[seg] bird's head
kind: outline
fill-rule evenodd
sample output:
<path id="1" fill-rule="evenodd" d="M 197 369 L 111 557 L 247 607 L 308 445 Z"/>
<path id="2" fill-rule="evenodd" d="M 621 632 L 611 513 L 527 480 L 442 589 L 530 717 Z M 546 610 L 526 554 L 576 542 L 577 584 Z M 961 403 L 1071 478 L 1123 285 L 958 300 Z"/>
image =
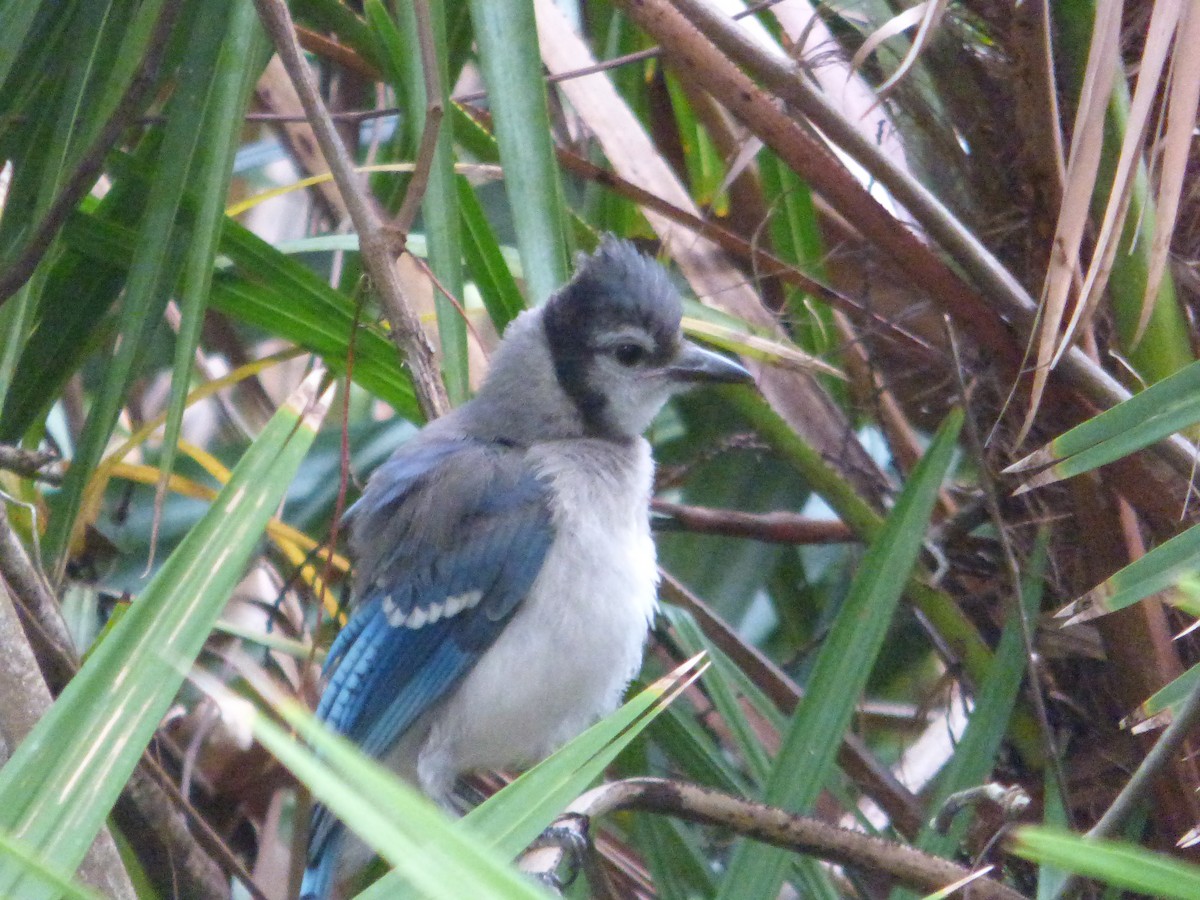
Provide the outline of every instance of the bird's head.
<path id="1" fill-rule="evenodd" d="M 484 430 L 517 436 L 584 435 L 625 441 L 642 433 L 670 396 L 700 382 L 750 382 L 750 374 L 735 362 L 685 340 L 681 330 L 682 302 L 665 269 L 626 241 L 607 237 L 592 256 L 582 257 L 574 277 L 538 310 L 530 311 L 511 324 L 492 362 L 492 368 L 473 413 Z"/>
<path id="2" fill-rule="evenodd" d="M 682 303 L 665 269 L 625 241 L 607 237 L 595 254 L 582 259 L 573 279 L 548 301 L 541 317 L 559 386 L 575 404 L 589 433 L 619 439 L 633 437 L 644 431 L 670 396 L 699 382 L 750 382 L 750 374 L 737 363 L 685 340 L 681 331 Z"/>

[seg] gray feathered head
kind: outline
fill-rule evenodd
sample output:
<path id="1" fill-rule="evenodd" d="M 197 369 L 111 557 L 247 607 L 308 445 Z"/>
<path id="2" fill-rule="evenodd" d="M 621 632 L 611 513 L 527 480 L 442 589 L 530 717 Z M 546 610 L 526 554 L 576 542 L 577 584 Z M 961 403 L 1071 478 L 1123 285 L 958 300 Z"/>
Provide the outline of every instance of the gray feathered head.
<path id="1" fill-rule="evenodd" d="M 581 256 L 574 277 L 537 310 L 528 311 L 512 324 L 492 361 L 492 370 L 470 415 L 482 431 L 522 442 L 576 435 L 627 441 L 642 433 L 670 396 L 695 382 L 748 380 L 749 374 L 735 363 L 682 339 L 682 301 L 665 269 L 628 242 L 607 236 L 594 254 Z"/>

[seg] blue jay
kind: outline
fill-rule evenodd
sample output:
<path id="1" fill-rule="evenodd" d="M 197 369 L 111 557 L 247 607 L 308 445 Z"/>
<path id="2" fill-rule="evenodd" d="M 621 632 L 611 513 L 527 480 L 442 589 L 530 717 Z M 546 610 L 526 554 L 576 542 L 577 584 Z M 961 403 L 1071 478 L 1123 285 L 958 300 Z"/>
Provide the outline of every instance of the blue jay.
<path id="1" fill-rule="evenodd" d="M 347 514 L 356 566 L 354 611 L 330 650 L 318 716 L 445 805 L 461 772 L 532 765 L 617 706 L 628 683 L 639 669 L 647 630 L 656 605 L 657 569 L 648 513 L 653 464 L 643 432 L 670 396 L 699 381 L 750 381 L 743 367 L 681 338 L 681 301 L 664 270 L 626 242 L 607 237 L 595 254 L 582 260 L 575 277 L 542 306 L 514 319 L 493 355 L 487 379 L 473 400 L 424 428 L 373 473 L 361 498 Z M 330 897 L 344 833 L 327 809 L 314 810 L 302 898 Z"/>

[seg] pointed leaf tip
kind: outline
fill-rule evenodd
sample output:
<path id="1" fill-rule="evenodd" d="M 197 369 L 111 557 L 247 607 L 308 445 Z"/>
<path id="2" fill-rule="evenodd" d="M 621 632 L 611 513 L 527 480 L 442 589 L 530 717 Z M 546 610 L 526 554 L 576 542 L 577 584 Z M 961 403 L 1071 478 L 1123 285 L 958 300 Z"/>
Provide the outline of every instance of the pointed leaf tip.
<path id="1" fill-rule="evenodd" d="M 1002 474 L 1009 475 L 1040 468 L 1058 461 L 1059 457 L 1054 451 L 1052 443 L 1046 445 L 1031 453 L 1002 470 Z"/>
<path id="2" fill-rule="evenodd" d="M 318 364 L 304 379 L 288 398 L 285 405 L 299 416 L 304 427 L 317 431 L 329 409 L 334 395 L 335 386 L 332 382 L 322 391 L 321 387 L 327 376 L 327 370 Z"/>
<path id="3" fill-rule="evenodd" d="M 1061 481 L 1065 476 L 1058 471 L 1057 467 L 1052 467 L 1039 472 L 1031 477 L 1013 492 L 1012 496 L 1015 497 L 1041 487 Z"/>
<path id="4" fill-rule="evenodd" d="M 1123 729 L 1128 729 L 1132 735 L 1137 735 L 1169 726 L 1174 721 L 1174 712 L 1170 707 L 1148 716 L 1144 710 L 1139 708 L 1119 722 L 1119 726 Z"/>
<path id="5" fill-rule="evenodd" d="M 681 663 L 673 670 L 660 677 L 648 686 L 647 690 L 662 694 L 666 694 L 672 691 L 676 691 L 690 684 L 707 670 L 711 662 L 707 657 L 707 650 L 701 650 L 697 654 Z"/>
<path id="6" fill-rule="evenodd" d="M 1066 619 L 1060 624 L 1061 629 L 1084 623 L 1113 611 L 1098 598 L 1093 599 L 1093 592 L 1080 599 L 1069 604 L 1055 614 L 1055 618 Z"/>
<path id="7" fill-rule="evenodd" d="M 1080 609 L 1081 605 L 1080 601 L 1073 601 L 1054 613 L 1053 616 L 1060 619 L 1072 616 Z"/>
<path id="8" fill-rule="evenodd" d="M 1200 827 L 1194 827 L 1180 837 L 1176 845 L 1180 849 L 1188 849 L 1200 842 Z"/>

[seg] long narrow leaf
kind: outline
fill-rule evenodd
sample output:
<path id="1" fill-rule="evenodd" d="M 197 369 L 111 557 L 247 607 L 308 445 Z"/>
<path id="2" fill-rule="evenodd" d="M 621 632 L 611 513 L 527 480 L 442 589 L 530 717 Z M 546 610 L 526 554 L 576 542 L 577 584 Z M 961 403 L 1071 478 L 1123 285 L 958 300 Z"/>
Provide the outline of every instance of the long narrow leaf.
<path id="1" fill-rule="evenodd" d="M 57 571 L 64 566 L 85 485 L 118 418 L 123 396 L 145 351 L 151 331 L 160 322 L 170 288 L 174 285 L 182 264 L 178 215 L 199 135 L 194 123 L 203 117 L 211 87 L 209 77 L 220 50 L 223 29 L 198 28 L 187 44 L 178 84 L 168 106 L 168 120 L 159 160 L 140 228 L 129 277 L 122 301 L 118 340 L 76 452 L 76 463 L 68 471 L 61 490 L 54 498 L 43 549 Z M 224 13 L 214 11 L 212 15 L 223 17 Z"/>
<path id="2" fill-rule="evenodd" d="M 840 738 L 852 719 L 858 701 L 882 644 L 908 575 L 917 557 L 939 488 L 952 462 L 955 444 L 964 417 L 958 409 L 947 418 L 898 499 L 881 532 L 871 544 L 848 595 L 820 651 L 802 703 L 798 708 L 775 762 L 765 793 L 764 802 L 796 811 L 805 811 L 815 800 L 833 769 Z M 743 841 L 734 853 L 719 895 L 722 900 L 775 897 L 793 857 L 784 851 Z"/>
<path id="3" fill-rule="evenodd" d="M 690 614 L 676 607 L 669 607 L 664 612 L 688 652 L 706 651 L 715 662 L 703 678 L 703 685 L 711 698 L 714 706 L 730 730 L 748 768 L 757 780 L 765 780 L 770 767 L 768 756 L 759 736 L 750 723 L 736 693 L 739 676 L 745 677 L 718 648 L 712 647 Z"/>
<path id="4" fill-rule="evenodd" d="M 237 272 L 221 272 L 212 284 L 211 306 L 238 320 L 252 324 L 320 355 L 336 371 L 345 371 L 355 317 L 354 303 L 301 265 L 231 221 L 226 221 L 221 237 L 221 250 L 233 260 Z M 354 381 L 393 406 L 401 416 L 420 422 L 410 375 L 399 365 L 394 346 L 379 330 L 362 324 L 354 338 Z M 64 231 L 64 241 L 92 261 L 130 261 L 136 235 L 128 230 L 85 213 L 74 216 Z M 41 355 L 22 360 L 36 371 L 35 359 L 49 358 L 56 345 L 49 334 Z M 27 391 L 35 388 L 31 378 Z M 27 417 L 27 408 L 19 410 Z"/>
<path id="5" fill-rule="evenodd" d="M 1194 526 L 1164 543 L 1120 570 L 1080 598 L 1060 610 L 1056 615 L 1067 619 L 1065 625 L 1077 624 L 1129 606 L 1153 594 L 1174 586 L 1200 569 L 1200 526 Z"/>
<path id="6" fill-rule="evenodd" d="M 457 303 L 463 295 L 461 227 L 456 200 L 454 158 L 449 123 L 440 121 L 427 184 L 421 206 L 431 270 L 438 283 L 432 287 L 442 354 L 441 368 L 451 403 L 457 405 L 468 399 L 469 389 L 466 322 Z M 429 14 L 435 60 L 426 60 L 419 36 L 418 11 L 412 4 L 397 4 L 397 22 L 393 22 L 380 0 L 368 0 L 365 9 L 369 23 L 380 38 L 381 56 L 385 58 L 385 68 L 408 109 L 405 118 L 413 132 L 407 151 L 415 158 L 425 137 L 422 131 L 436 125 L 423 115 L 431 98 L 444 110 L 448 105 L 445 12 L 442 2 L 428 3 L 424 11 Z M 430 68 L 436 75 L 438 97 L 427 97 L 426 74 Z"/>
<path id="7" fill-rule="evenodd" d="M 1031 478 L 1021 490 L 1026 490 L 1085 472 L 1130 454 L 1200 420 L 1200 361 L 1160 381 L 1122 403 L 1078 425 L 1009 467 L 1006 473 L 1016 473 L 1051 466 L 1046 470 Z"/>
<path id="8" fill-rule="evenodd" d="M 244 714 L 256 739 L 371 847 L 395 867 L 402 880 L 418 889 L 421 896 L 451 900 L 468 897 L 484 900 L 507 898 L 531 900 L 547 896 L 522 877 L 498 853 L 465 833 L 414 788 L 407 785 L 344 738 L 324 730 L 311 714 L 292 702 L 281 702 L 275 707 L 320 753 L 311 750 L 250 706 L 247 701 L 226 700 L 244 705 Z"/>
<path id="9" fill-rule="evenodd" d="M 530 297 L 533 303 L 542 303 L 566 280 L 565 225 L 559 174 L 554 156 L 533 4 L 526 0 L 471 0 L 471 14 L 481 63 L 495 120 L 495 131 L 506 176 L 505 181 Z"/>
<path id="10" fill-rule="evenodd" d="M 954 755 L 940 777 L 930 808 L 937 811 L 951 794 L 982 784 L 990 776 L 1027 668 L 1022 615 L 1028 623 L 1036 623 L 1040 607 L 1049 533 L 1042 531 L 1028 570 L 1022 580 L 1021 598 L 1025 605 L 1023 610 L 1014 602 L 993 659 L 992 670 L 979 688 L 967 727 L 956 747 Z M 937 834 L 930 825 L 924 829 L 918 842 L 920 848 L 940 856 L 952 856 L 968 824 L 963 816 L 946 835 Z"/>
<path id="11" fill-rule="evenodd" d="M 246 66 L 246 59 L 261 55 L 252 51 L 263 40 L 251 0 L 234 0 L 229 7 L 224 28 L 225 33 L 212 75 L 212 85 L 204 114 L 205 141 L 199 149 L 189 184 L 191 193 L 200 198 L 199 209 L 193 225 L 187 260 L 183 270 L 179 300 L 180 322 L 176 337 L 171 395 L 165 425 L 162 457 L 158 461 L 162 474 L 157 497 L 161 498 L 172 470 L 187 400 L 189 377 L 199 343 L 212 277 L 215 250 L 223 222 L 223 200 L 227 193 L 250 74 L 258 69 Z"/>
<path id="12" fill-rule="evenodd" d="M 1122 727 L 1130 728 L 1133 733 L 1137 734 L 1169 723 L 1176 709 L 1180 707 L 1194 691 L 1200 680 L 1200 664 L 1191 667 L 1157 691 L 1121 722 Z"/>
<path id="13" fill-rule="evenodd" d="M 277 703 L 278 712 L 314 747 L 309 750 L 248 708 L 254 735 L 291 770 L 312 792 L 396 869 L 358 896 L 360 900 L 405 896 L 406 885 L 417 888 L 423 896 L 442 897 L 543 896 L 532 885 L 520 879 L 505 861 L 526 847 L 570 801 L 580 794 L 627 744 L 699 674 L 697 657 L 640 694 L 468 814 L 458 826 L 450 822 L 420 794 L 341 737 L 327 732 L 308 712 L 289 702 Z"/>
<path id="14" fill-rule="evenodd" d="M 30 878 L 40 885 L 54 890 L 65 900 L 103 900 L 100 894 L 72 880 L 69 873 L 57 872 L 45 864 L 25 848 L 2 832 L 0 832 L 0 857 L 6 857 L 11 862 L 25 869 Z"/>
<path id="15" fill-rule="evenodd" d="M 201 522 L 191 531 L 110 634 L 92 652 L 78 674 L 0 772 L 0 825 L 55 867 L 72 868 L 79 863 L 173 699 L 190 664 L 197 656 L 314 436 L 329 401 L 315 399 L 320 373 L 314 373 L 278 412 L 235 469 L 230 480 Z M 48 897 L 52 894 L 27 885 L 20 869 L 0 861 L 0 896 Z"/>
<path id="16" fill-rule="evenodd" d="M 1101 841 L 1039 827 L 1028 826 L 1015 831 L 1010 842 L 1011 851 L 1021 857 L 1100 880 L 1117 887 L 1129 889 L 1141 895 L 1182 900 L 1200 900 L 1200 867 L 1121 842 Z"/>
<path id="17" fill-rule="evenodd" d="M 0 88 L 2 88 L 27 34 L 32 26 L 38 11 L 46 9 L 46 5 L 22 0 L 8 0 L 0 5 L 0 17 L 6 24 L 5 28 L 0 30 Z"/>
<path id="18" fill-rule="evenodd" d="M 463 249 L 468 268 L 473 276 L 485 306 L 497 331 L 502 333 L 507 326 L 526 306 L 510 268 L 506 263 L 497 240 L 474 189 L 464 176 L 457 179 L 459 209 L 464 227 Z"/>

